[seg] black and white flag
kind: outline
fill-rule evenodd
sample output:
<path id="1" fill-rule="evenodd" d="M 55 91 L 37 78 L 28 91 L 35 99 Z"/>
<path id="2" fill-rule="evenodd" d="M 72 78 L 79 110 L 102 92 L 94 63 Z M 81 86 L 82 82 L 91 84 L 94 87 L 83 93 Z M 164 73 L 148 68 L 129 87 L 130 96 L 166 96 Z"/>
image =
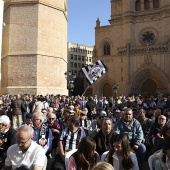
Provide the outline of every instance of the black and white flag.
<path id="1" fill-rule="evenodd" d="M 99 60 L 93 65 L 89 65 L 82 68 L 81 70 L 90 84 L 92 84 L 100 77 L 105 73 L 106 73 L 107 69 L 106 67 L 101 60 Z"/>

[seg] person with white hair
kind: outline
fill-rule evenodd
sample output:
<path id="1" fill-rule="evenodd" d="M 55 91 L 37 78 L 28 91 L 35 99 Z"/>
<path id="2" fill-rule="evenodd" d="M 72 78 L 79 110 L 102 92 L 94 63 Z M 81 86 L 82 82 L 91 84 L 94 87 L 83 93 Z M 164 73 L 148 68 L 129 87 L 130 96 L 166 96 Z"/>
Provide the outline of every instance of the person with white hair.
<path id="1" fill-rule="evenodd" d="M 56 121 L 56 115 L 54 113 L 50 113 L 48 116 L 48 120 L 49 121 L 45 122 L 45 125 L 49 127 L 51 129 L 53 137 L 52 140 L 52 147 L 51 156 L 55 156 L 57 149 L 58 144 L 58 140 L 60 136 L 61 127 L 60 126 Z"/>
<path id="2" fill-rule="evenodd" d="M 16 143 L 16 140 L 15 135 L 16 135 L 16 131 L 15 129 L 11 127 L 10 122 L 10 120 L 8 116 L 4 115 L 3 114 L 0 118 L 0 168 L 1 170 L 4 165 L 6 156 L 7 149 L 12 145 Z"/>
<path id="3" fill-rule="evenodd" d="M 51 151 L 52 147 L 52 132 L 49 127 L 44 124 L 44 114 L 40 112 L 36 112 L 34 113 L 33 114 L 33 124 L 34 134 L 34 138 L 33 140 L 43 147 L 45 150 L 47 156 Z"/>
<path id="4" fill-rule="evenodd" d="M 22 169 L 23 170 L 41 170 L 46 169 L 47 161 L 44 150 L 41 146 L 34 142 L 33 143 L 33 139 L 34 131 L 32 127 L 27 125 L 23 125 L 18 129 L 16 137 L 17 141 L 17 144 L 15 144 L 10 147 L 9 148 L 7 152 L 7 157 L 5 161 L 5 163 L 4 170 L 9 170 L 13 169 L 18 170 Z"/>

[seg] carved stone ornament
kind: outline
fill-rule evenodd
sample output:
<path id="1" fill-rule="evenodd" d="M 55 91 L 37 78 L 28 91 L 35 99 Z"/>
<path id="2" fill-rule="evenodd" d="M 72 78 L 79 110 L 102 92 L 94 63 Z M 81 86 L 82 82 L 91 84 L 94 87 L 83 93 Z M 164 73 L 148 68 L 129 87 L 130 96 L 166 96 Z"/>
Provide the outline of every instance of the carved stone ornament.
<path id="1" fill-rule="evenodd" d="M 158 37 L 158 33 L 156 29 L 149 27 L 142 29 L 139 33 L 139 40 L 142 45 L 147 45 L 145 46 L 152 45 L 156 42 L 156 41 Z"/>

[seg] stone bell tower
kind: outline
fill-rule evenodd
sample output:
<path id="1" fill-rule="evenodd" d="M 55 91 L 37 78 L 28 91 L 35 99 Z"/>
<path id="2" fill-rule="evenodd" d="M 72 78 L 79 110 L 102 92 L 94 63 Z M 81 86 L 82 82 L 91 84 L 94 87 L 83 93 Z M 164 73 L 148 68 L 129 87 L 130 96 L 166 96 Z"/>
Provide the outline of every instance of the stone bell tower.
<path id="1" fill-rule="evenodd" d="M 40 94 L 44 95 L 48 93 L 51 94 L 66 94 L 68 93 L 66 85 L 66 81 L 64 75 L 67 68 L 67 20 L 68 22 L 67 13 L 67 0 L 4 0 L 4 21 L 6 25 L 3 31 L 2 52 L 2 92 L 5 93 L 15 94 L 19 93 Z"/>

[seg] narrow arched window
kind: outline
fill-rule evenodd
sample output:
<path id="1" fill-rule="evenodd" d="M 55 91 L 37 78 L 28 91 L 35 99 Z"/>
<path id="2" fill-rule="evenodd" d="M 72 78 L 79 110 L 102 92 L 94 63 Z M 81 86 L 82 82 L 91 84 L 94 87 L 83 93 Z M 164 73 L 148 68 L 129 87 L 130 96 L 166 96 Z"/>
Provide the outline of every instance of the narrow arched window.
<path id="1" fill-rule="evenodd" d="M 149 0 L 145 0 L 144 3 L 144 9 L 146 10 L 150 9 L 150 1 Z"/>
<path id="2" fill-rule="evenodd" d="M 159 8 L 159 0 L 153 0 L 153 8 Z"/>
<path id="3" fill-rule="evenodd" d="M 135 2 L 135 9 L 136 11 L 140 11 L 141 9 L 141 2 L 142 1 L 138 0 Z"/>
<path id="4" fill-rule="evenodd" d="M 104 49 L 103 54 L 106 55 L 110 55 L 110 45 L 107 41 L 104 45 Z"/>

